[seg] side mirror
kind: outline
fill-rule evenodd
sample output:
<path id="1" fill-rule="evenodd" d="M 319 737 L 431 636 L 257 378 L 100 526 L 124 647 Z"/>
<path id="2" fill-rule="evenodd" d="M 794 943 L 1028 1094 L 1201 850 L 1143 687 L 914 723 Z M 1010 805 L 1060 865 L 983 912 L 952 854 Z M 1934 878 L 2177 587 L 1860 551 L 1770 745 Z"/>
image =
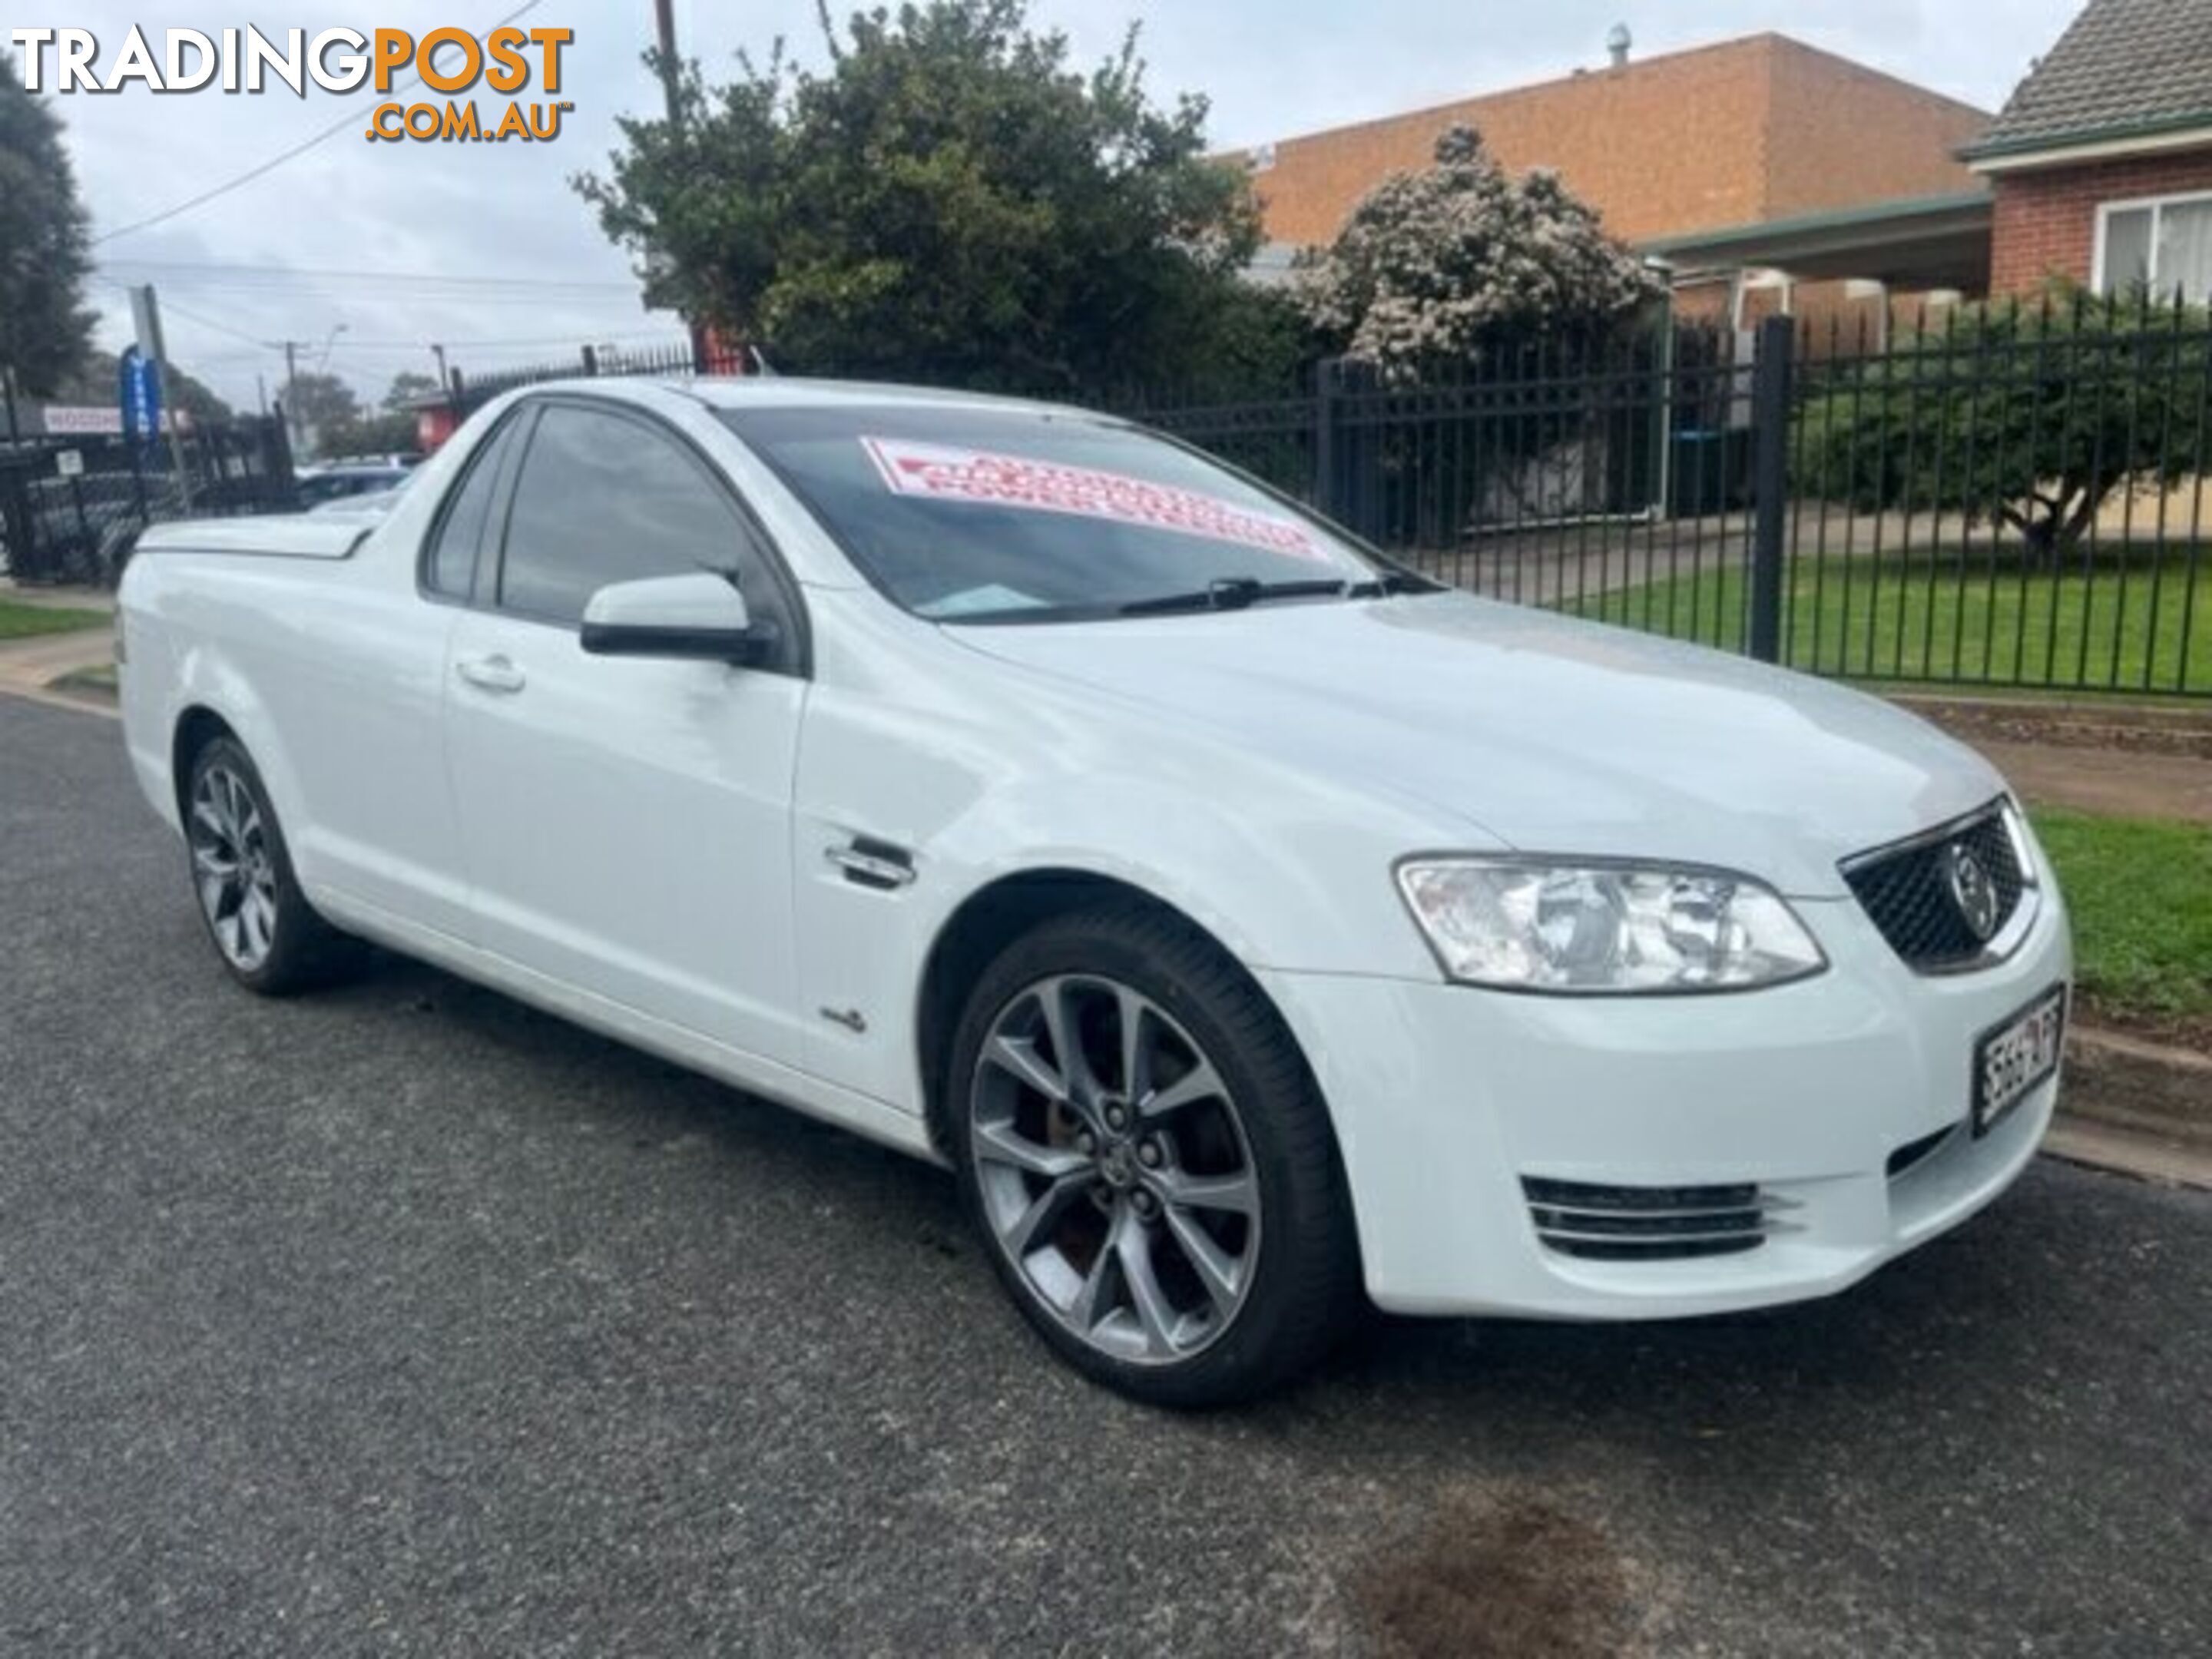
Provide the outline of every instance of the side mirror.
<path id="1" fill-rule="evenodd" d="M 702 572 L 611 584 L 593 592 L 582 617 L 580 640 L 583 651 L 599 655 L 704 659 L 749 665 L 763 660 L 775 643 L 775 628 L 769 621 L 756 623 L 735 584 L 721 574 Z"/>

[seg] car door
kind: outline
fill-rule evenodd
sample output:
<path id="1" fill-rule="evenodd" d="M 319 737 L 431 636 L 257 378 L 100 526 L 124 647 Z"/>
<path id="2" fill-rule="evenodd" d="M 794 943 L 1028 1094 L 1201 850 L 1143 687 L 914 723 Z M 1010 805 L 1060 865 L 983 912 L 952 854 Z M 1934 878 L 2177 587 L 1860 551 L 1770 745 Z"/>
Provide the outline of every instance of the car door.
<path id="1" fill-rule="evenodd" d="M 797 591 L 723 476 L 669 427 L 623 405 L 564 396 L 541 400 L 503 507 L 502 530 L 448 647 L 447 746 L 468 866 L 475 943 L 537 975 L 730 1048 L 791 1065 L 800 1058 L 790 888 L 791 786 L 806 689 L 804 614 Z M 775 624 L 780 647 L 760 665 L 587 655 L 579 645 L 579 621 L 591 593 L 610 583 L 704 568 L 733 573 L 755 616 Z"/>

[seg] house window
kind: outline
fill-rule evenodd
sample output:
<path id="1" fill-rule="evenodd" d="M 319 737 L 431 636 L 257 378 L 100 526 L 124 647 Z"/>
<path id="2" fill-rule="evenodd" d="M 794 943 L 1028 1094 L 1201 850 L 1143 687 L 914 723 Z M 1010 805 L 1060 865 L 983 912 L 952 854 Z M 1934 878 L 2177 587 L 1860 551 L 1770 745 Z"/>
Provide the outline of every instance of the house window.
<path id="1" fill-rule="evenodd" d="M 2124 295 L 2147 283 L 2154 295 L 2171 296 L 2178 289 L 2191 303 L 2212 300 L 2212 196 L 2107 204 L 2100 210 L 2096 286 L 2106 295 Z"/>

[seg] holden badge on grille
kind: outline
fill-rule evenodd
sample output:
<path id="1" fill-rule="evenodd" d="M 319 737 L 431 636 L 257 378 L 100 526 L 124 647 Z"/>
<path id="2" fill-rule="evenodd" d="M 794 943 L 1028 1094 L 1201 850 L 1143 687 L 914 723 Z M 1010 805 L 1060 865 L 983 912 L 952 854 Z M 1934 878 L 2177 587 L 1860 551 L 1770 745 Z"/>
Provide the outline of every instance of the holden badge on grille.
<path id="1" fill-rule="evenodd" d="M 1948 888 L 1965 923 L 1978 939 L 1987 941 L 1996 931 L 2000 919 L 2001 900 L 1997 887 L 1975 850 L 1964 841 L 1956 841 L 1945 848 L 1944 862 Z"/>

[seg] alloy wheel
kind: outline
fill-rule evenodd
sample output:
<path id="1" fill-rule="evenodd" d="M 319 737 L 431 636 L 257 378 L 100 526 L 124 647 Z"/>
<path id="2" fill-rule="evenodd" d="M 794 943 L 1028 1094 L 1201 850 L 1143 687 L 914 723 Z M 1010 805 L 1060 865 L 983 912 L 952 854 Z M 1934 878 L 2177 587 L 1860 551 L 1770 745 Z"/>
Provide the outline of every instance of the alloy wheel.
<path id="1" fill-rule="evenodd" d="M 978 1190 L 991 1232 L 1036 1301 L 1086 1345 L 1120 1360 L 1153 1365 L 1185 1360 L 1214 1343 L 1232 1323 L 1250 1291 L 1261 1242 L 1261 1187 L 1238 1107 L 1219 1071 L 1187 1030 L 1144 993 L 1104 976 L 1065 974 L 1029 985 L 1000 1009 L 982 1043 L 969 1088 L 969 1137 Z"/>
<path id="2" fill-rule="evenodd" d="M 196 888 L 204 913 L 220 951 L 236 969 L 252 974 L 266 962 L 275 940 L 279 917 L 276 878 L 263 817 L 251 787 L 235 770 L 218 762 L 202 771 L 192 793 L 188 837 Z"/>

